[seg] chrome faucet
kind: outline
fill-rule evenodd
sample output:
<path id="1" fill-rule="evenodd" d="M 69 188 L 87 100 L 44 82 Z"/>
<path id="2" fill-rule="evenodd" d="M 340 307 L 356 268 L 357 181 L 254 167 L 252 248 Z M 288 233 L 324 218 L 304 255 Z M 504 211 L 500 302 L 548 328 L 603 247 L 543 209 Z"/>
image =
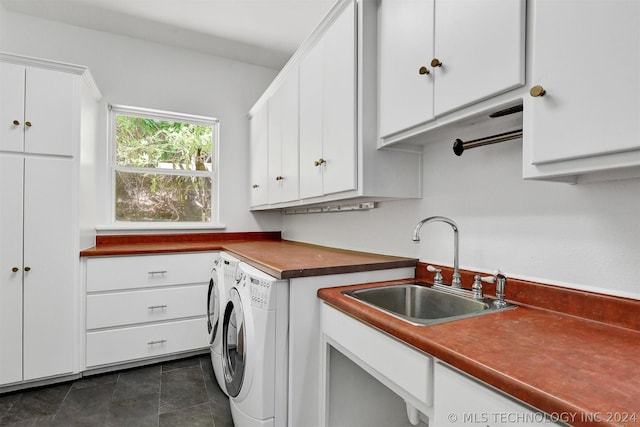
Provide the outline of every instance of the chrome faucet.
<path id="1" fill-rule="evenodd" d="M 432 216 L 424 219 L 417 224 L 414 231 L 413 238 L 414 243 L 420 242 L 419 232 L 422 227 L 425 223 L 432 222 L 444 222 L 448 224 L 453 228 L 454 234 L 454 268 L 452 280 L 452 287 L 461 288 L 461 283 L 459 270 L 458 255 L 458 228 L 455 222 L 448 218 L 441 216 Z"/>

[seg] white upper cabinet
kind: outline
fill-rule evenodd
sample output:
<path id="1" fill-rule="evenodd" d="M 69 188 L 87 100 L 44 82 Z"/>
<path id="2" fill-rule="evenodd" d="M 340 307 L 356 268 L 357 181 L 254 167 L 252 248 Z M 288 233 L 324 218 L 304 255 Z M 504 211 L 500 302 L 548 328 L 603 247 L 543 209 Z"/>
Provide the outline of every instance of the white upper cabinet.
<path id="1" fill-rule="evenodd" d="M 435 35 L 434 58 L 442 64 L 434 66 L 434 62 L 430 62 L 434 75 L 434 111 L 437 116 L 523 85 L 525 81 L 525 26 L 526 4 L 524 0 L 436 0 L 435 11 Z"/>
<path id="2" fill-rule="evenodd" d="M 382 0 L 380 7 L 379 32 L 379 46 L 380 54 L 379 77 L 380 81 L 379 92 L 380 101 L 379 108 L 380 113 L 379 122 L 381 136 L 388 135 L 426 121 L 433 119 L 433 77 L 431 73 L 430 61 L 433 57 L 433 38 L 434 0 Z"/>
<path id="3" fill-rule="evenodd" d="M 528 87 L 532 91 L 524 98 L 524 178 L 569 178 L 587 173 L 636 167 L 636 175 L 640 164 L 640 2 L 631 0 L 585 0 L 578 3 L 568 0 L 535 0 L 532 9 L 531 76 Z"/>
<path id="4" fill-rule="evenodd" d="M 252 197 L 252 210 L 290 208 L 331 203 L 330 207 L 335 208 L 334 203 L 356 205 L 360 202 L 421 197 L 421 158 L 419 150 L 379 149 L 377 130 L 378 102 L 378 55 L 377 51 L 379 2 L 366 0 L 338 0 L 318 26 L 299 48 L 250 111 L 252 136 L 252 176 L 262 172 L 268 162 L 268 199 Z M 257 126 L 257 117 L 268 107 L 267 125 Z M 262 152 L 265 137 L 268 141 L 268 154 Z M 260 195 L 260 187 L 254 189 L 254 196 Z"/>
<path id="5" fill-rule="evenodd" d="M 267 204 L 268 200 L 268 189 L 267 185 L 268 177 L 268 166 L 267 162 L 268 150 L 268 108 L 267 104 L 263 104 L 260 108 L 254 110 L 250 118 L 250 148 L 251 152 L 250 167 L 251 192 L 250 202 L 252 207 Z"/>
<path id="6" fill-rule="evenodd" d="M 76 76 L 69 73 L 2 62 L 0 66 L 0 129 L 0 150 L 39 154 L 62 155 L 73 155 L 73 148 L 75 124 L 74 108 L 80 109 L 74 102 L 76 98 L 75 85 Z"/>
<path id="7" fill-rule="evenodd" d="M 300 198 L 315 197 L 357 188 L 356 127 L 356 48 L 355 3 L 352 3 L 343 10 L 300 64 Z"/>
<path id="8" fill-rule="evenodd" d="M 524 0 L 382 0 L 379 23 L 380 33 L 379 130 L 382 138 L 423 124 L 450 112 L 521 86 L 525 84 L 525 27 L 526 5 Z"/>
<path id="9" fill-rule="evenodd" d="M 286 77 L 283 83 L 268 101 L 268 203 L 286 202 L 298 199 L 298 127 L 298 72 L 295 68 Z"/>

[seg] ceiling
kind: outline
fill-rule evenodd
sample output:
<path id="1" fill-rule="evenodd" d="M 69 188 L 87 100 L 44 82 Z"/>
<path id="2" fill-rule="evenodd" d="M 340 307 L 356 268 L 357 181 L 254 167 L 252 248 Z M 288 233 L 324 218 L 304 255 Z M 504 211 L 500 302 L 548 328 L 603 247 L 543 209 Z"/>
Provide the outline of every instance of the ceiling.
<path id="1" fill-rule="evenodd" d="M 280 69 L 333 5 L 336 0 L 0 0 L 6 11 L 25 14 L 78 26 L 195 50 L 276 69 Z"/>

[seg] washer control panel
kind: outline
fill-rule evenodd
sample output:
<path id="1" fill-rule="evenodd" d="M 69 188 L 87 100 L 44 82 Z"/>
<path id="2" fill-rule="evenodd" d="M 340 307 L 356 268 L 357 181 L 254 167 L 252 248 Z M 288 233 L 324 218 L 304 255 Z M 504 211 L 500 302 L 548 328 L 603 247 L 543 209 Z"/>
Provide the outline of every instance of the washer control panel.
<path id="1" fill-rule="evenodd" d="M 272 282 L 268 281 L 261 280 L 253 277 L 249 277 L 250 287 L 251 302 L 252 306 L 265 310 L 271 309 L 270 305 L 271 289 Z"/>

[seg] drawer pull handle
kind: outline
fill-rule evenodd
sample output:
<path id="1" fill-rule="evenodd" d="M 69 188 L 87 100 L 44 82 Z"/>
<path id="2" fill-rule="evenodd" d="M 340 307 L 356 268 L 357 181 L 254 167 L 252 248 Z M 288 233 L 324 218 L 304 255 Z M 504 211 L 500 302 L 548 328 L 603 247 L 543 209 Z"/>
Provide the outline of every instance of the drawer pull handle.
<path id="1" fill-rule="evenodd" d="M 157 271 L 149 271 L 148 274 L 152 276 L 159 274 L 163 275 L 167 273 L 167 270 L 161 270 Z"/>
<path id="2" fill-rule="evenodd" d="M 167 308 L 167 305 L 151 305 L 153 306 L 148 306 L 148 310 L 161 309 L 163 309 Z"/>
<path id="3" fill-rule="evenodd" d="M 166 339 L 162 339 L 160 340 L 154 340 L 150 341 L 147 343 L 148 345 L 163 344 L 167 342 L 167 340 Z"/>

